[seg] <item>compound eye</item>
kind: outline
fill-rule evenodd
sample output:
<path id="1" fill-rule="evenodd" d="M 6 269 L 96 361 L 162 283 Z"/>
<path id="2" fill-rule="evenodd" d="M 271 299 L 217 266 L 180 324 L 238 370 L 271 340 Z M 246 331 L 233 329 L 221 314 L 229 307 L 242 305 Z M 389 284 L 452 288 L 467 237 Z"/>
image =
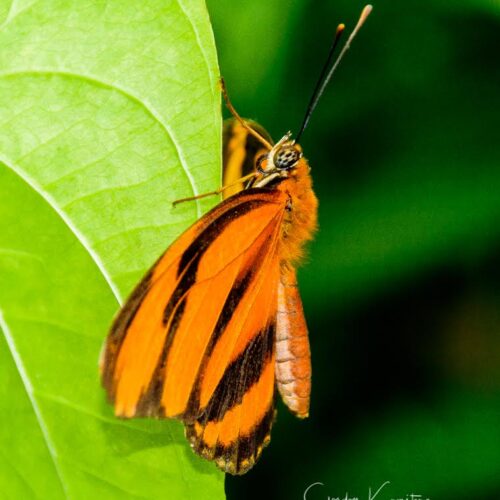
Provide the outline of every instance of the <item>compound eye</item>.
<path id="1" fill-rule="evenodd" d="M 256 169 L 261 173 L 265 173 L 267 166 L 268 155 L 266 154 L 262 154 L 257 158 L 256 163 Z"/>
<path id="2" fill-rule="evenodd" d="M 277 168 L 281 170 L 288 170 L 294 167 L 302 156 L 299 150 L 292 146 L 285 146 L 279 150 L 276 154 L 274 159 L 274 163 Z"/>

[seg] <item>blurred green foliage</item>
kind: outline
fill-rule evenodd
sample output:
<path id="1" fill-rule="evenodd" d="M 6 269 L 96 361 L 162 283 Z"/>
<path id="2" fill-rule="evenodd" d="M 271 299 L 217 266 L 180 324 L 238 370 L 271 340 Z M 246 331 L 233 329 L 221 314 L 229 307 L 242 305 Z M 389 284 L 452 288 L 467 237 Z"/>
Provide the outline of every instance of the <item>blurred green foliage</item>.
<path id="1" fill-rule="evenodd" d="M 303 136 L 302 145 L 310 163 L 320 203 L 320 231 L 310 250 L 310 261 L 301 271 L 300 282 L 309 325 L 313 360 L 313 389 L 311 417 L 299 423 L 280 405 L 271 443 L 256 468 L 243 478 L 226 478 L 227 498 L 301 498 L 305 487 L 319 481 L 326 485 L 313 488 L 307 498 L 344 497 L 345 493 L 362 498 L 389 480 L 378 498 L 403 498 L 412 492 L 431 499 L 500 498 L 500 301 L 499 270 L 500 228 L 500 71 L 497 60 L 500 43 L 500 3 L 486 0 L 379 2 L 342 64 Z M 353 26 L 363 4 L 344 0 L 325 2 L 311 0 L 232 2 L 228 0 L 208 0 L 222 72 L 239 113 L 260 121 L 276 139 L 289 129 L 296 132 L 338 22 Z"/>

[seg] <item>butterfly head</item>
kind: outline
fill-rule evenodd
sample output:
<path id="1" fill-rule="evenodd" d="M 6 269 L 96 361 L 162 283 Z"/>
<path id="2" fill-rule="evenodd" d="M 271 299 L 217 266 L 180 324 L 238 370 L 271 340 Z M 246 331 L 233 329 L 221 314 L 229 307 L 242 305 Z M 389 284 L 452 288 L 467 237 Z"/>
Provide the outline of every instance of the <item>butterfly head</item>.
<path id="1" fill-rule="evenodd" d="M 257 169 L 262 175 L 267 176 L 272 175 L 274 176 L 287 177 L 289 171 L 295 168 L 303 155 L 301 148 L 294 140 L 291 140 L 291 133 L 289 132 L 267 153 L 260 156 L 257 161 Z"/>

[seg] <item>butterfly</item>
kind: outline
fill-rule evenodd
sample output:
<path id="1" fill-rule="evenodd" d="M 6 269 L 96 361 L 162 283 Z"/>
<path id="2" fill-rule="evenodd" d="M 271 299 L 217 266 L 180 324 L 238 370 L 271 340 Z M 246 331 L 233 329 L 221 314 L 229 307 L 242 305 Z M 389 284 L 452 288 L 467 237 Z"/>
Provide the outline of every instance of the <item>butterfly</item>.
<path id="1" fill-rule="evenodd" d="M 101 360 L 102 383 L 118 417 L 178 418 L 183 422 L 187 438 L 194 451 L 228 473 L 243 474 L 253 466 L 268 443 L 275 415 L 275 400 L 278 392 L 288 409 L 299 418 L 308 417 L 311 386 L 311 365 L 308 333 L 295 270 L 303 260 L 305 245 L 312 239 L 317 228 L 317 199 L 313 191 L 309 165 L 299 144 L 287 133 L 275 144 L 260 125 L 242 119 L 231 104 L 223 87 L 228 107 L 235 118 L 226 124 L 224 136 L 224 186 L 225 199 L 186 230 L 160 257 L 136 287 L 115 319 L 106 341 Z M 331 72 L 313 94 L 299 137 L 330 76 Z M 342 24 L 337 31 L 331 54 L 343 29 Z"/>

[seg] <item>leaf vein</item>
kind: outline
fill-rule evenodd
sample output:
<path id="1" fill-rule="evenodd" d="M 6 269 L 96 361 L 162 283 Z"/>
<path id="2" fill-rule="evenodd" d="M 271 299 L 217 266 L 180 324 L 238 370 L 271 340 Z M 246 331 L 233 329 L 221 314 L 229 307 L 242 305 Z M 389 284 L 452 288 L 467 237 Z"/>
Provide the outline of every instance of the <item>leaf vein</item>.
<path id="1" fill-rule="evenodd" d="M 18 166 L 12 163 L 2 156 L 0 156 L 0 161 L 5 167 L 10 169 L 32 188 L 37 193 L 41 196 L 52 209 L 56 212 L 88 253 L 100 271 L 113 292 L 118 303 L 122 304 L 122 298 L 120 293 L 100 258 L 80 231 L 69 217 L 59 206 L 49 193 L 42 189 L 34 179 L 30 178 L 26 172 Z"/>
<path id="2" fill-rule="evenodd" d="M 22 70 L 0 73 L 0 78 L 10 78 L 18 76 L 58 76 L 83 80 L 103 87 L 117 91 L 129 99 L 139 104 L 162 128 L 173 146 L 178 158 L 180 164 L 185 174 L 190 185 L 193 196 L 197 196 L 199 193 L 191 173 L 189 170 L 181 149 L 177 143 L 170 128 L 162 119 L 157 111 L 149 104 L 134 95 L 132 91 L 123 87 L 117 85 L 116 82 L 110 83 L 95 76 L 77 73 L 71 71 L 48 68 L 37 68 L 39 69 Z M 198 218 L 202 216 L 201 206 L 199 200 L 195 200 Z"/>

